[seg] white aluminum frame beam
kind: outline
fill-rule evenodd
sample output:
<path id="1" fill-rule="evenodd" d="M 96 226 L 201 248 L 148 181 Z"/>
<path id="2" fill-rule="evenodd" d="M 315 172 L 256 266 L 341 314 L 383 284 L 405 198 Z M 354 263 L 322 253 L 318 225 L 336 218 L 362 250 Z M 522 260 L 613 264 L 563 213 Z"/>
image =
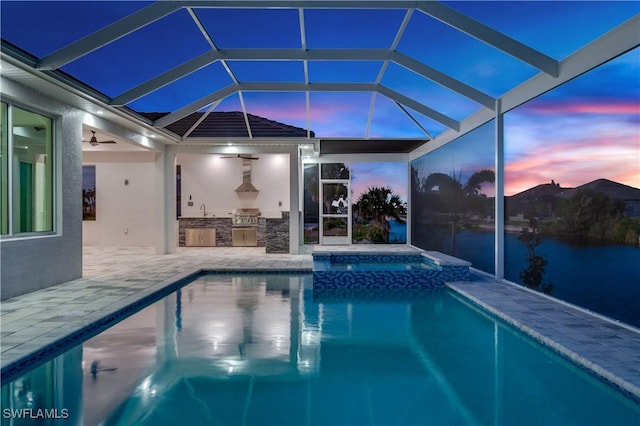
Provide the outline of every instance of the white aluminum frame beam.
<path id="1" fill-rule="evenodd" d="M 306 35 L 305 23 L 304 14 L 304 8 L 299 8 L 298 11 L 299 22 L 299 26 L 301 41 L 301 48 L 304 52 L 307 50 Z M 311 137 L 311 131 L 310 108 L 310 95 L 309 91 L 305 91 L 305 102 L 306 124 L 307 138 L 310 139 Z M 309 72 L 308 61 L 304 59 L 303 63 L 304 83 L 309 85 Z"/>
<path id="2" fill-rule="evenodd" d="M 305 83 L 308 83 L 307 60 L 370 60 L 391 61 L 415 73 L 492 110 L 495 106 L 495 98 L 488 95 L 468 85 L 407 56 L 401 53 L 384 49 L 314 49 L 310 50 L 292 49 L 226 49 L 207 52 L 154 78 L 115 97 L 112 101 L 111 105 L 124 105 L 208 65 L 218 60 L 226 64 L 225 60 L 301 60 L 305 65 Z M 231 79 L 237 82 L 232 72 L 228 69 Z M 376 80 L 381 80 L 383 69 Z"/>
<path id="3" fill-rule="evenodd" d="M 400 104 L 407 106 L 420 113 L 444 125 L 453 131 L 458 132 L 460 129 L 460 122 L 437 111 L 428 107 L 423 104 L 418 102 L 413 99 L 392 90 L 384 86 L 380 85 L 377 91 L 381 94 Z"/>
<path id="4" fill-rule="evenodd" d="M 76 41 L 43 58 L 37 68 L 50 70 L 59 68 L 134 31 L 152 23 L 182 8 L 231 7 L 256 8 L 272 7 L 303 8 L 375 8 L 379 9 L 390 8 L 417 8 L 422 12 L 442 22 L 514 57 L 556 78 L 559 73 L 559 63 L 554 59 L 438 2 L 390 1 L 338 1 L 334 0 L 296 1 L 208 1 L 159 1 Z"/>
<path id="5" fill-rule="evenodd" d="M 369 139 L 369 135 L 375 107 L 376 99 L 377 92 L 373 92 L 371 98 L 370 105 L 367 122 L 365 130 L 365 139 Z"/>
<path id="6" fill-rule="evenodd" d="M 556 78 L 544 73 L 540 73 L 511 90 L 501 97 L 500 110 L 505 113 L 599 66 L 612 59 L 640 46 L 640 15 L 636 15 L 589 44 L 572 54 L 560 63 L 560 76 Z M 460 132 L 446 130 L 437 136 L 434 140 L 410 153 L 411 160 L 440 147 L 471 131 L 495 118 L 495 111 L 485 108 L 460 121 Z"/>
<path id="7" fill-rule="evenodd" d="M 429 140 L 433 139 L 433 137 L 429 131 L 403 106 L 399 103 L 395 102 L 396 106 L 401 109 L 402 112 L 418 127 L 422 130 L 429 139 Z"/>
<path id="8" fill-rule="evenodd" d="M 116 106 L 120 106 L 125 105 L 188 75 L 213 63 L 220 60 L 219 55 L 214 51 L 209 51 L 174 68 L 147 81 L 113 98 L 110 104 Z"/>
<path id="9" fill-rule="evenodd" d="M 504 201 L 505 173 L 504 140 L 504 115 L 501 106 L 501 99 L 496 100 L 495 116 L 494 143 L 495 156 L 494 160 L 495 168 L 495 185 L 494 214 L 494 274 L 497 279 L 504 279 L 505 252 L 504 232 L 505 220 L 505 199 Z"/>
<path id="10" fill-rule="evenodd" d="M 237 92 L 238 91 L 237 86 L 232 84 L 224 88 L 202 98 L 201 99 L 174 112 L 166 115 L 153 122 L 154 127 L 165 127 L 186 116 L 210 105 L 211 104 Z"/>
<path id="11" fill-rule="evenodd" d="M 148 6 L 123 18 L 60 49 L 43 58 L 39 63 L 38 68 L 44 70 L 50 70 L 57 69 L 110 43 L 160 19 L 180 9 L 184 4 L 177 1 L 159 1 Z"/>
<path id="12" fill-rule="evenodd" d="M 460 131 L 460 122 L 384 86 L 371 83 L 314 83 L 310 84 L 298 83 L 239 83 L 218 91 L 159 119 L 154 122 L 155 127 L 164 127 L 220 99 L 236 92 L 247 91 L 278 92 L 305 92 L 309 91 L 328 92 L 377 92 L 426 116 L 438 122 L 455 131 Z"/>
<path id="13" fill-rule="evenodd" d="M 222 99 L 221 99 L 217 101 L 211 104 L 211 105 L 207 110 L 184 134 L 181 139 L 183 141 L 199 126 L 222 101 Z"/>
<path id="14" fill-rule="evenodd" d="M 499 32 L 492 28 L 477 21 L 438 2 L 430 1 L 420 2 L 418 8 L 420 11 L 494 48 L 498 49 L 511 56 L 553 77 L 558 77 L 559 73 L 559 62 L 556 60 L 518 41 Z"/>
<path id="15" fill-rule="evenodd" d="M 392 61 L 405 68 L 419 75 L 440 85 L 445 88 L 457 93 L 483 106 L 492 110 L 495 108 L 495 103 L 496 99 L 462 82 L 427 65 L 399 52 L 392 52 L 390 55 Z"/>
<path id="16" fill-rule="evenodd" d="M 244 100 L 243 92 L 242 91 L 238 91 L 239 98 L 243 115 L 248 134 L 249 139 L 253 139 L 253 137 L 249 121 L 245 103 Z"/>
<path id="17" fill-rule="evenodd" d="M 407 9 L 407 11 L 390 47 L 390 51 L 395 51 L 410 21 L 412 15 L 415 9 Z M 370 130 L 376 101 L 376 91 L 372 95 L 369 113 L 365 133 L 365 139 L 369 139 Z M 390 62 L 387 58 L 383 63 L 377 77 L 375 82 L 377 85 L 381 84 L 382 80 Z"/>
<path id="18" fill-rule="evenodd" d="M 391 46 L 390 51 L 395 51 L 404 33 L 412 15 L 415 9 L 408 9 L 402 22 Z M 383 64 L 376 79 L 376 84 L 380 84 L 388 67 L 390 60 L 386 59 Z"/>
<path id="19" fill-rule="evenodd" d="M 204 25 L 193 9 L 194 8 L 187 8 L 189 14 L 203 36 L 207 42 L 215 52 L 219 50 L 213 39 L 206 29 Z M 237 84 L 238 80 L 224 59 L 220 59 L 222 65 L 225 69 L 232 81 Z"/>

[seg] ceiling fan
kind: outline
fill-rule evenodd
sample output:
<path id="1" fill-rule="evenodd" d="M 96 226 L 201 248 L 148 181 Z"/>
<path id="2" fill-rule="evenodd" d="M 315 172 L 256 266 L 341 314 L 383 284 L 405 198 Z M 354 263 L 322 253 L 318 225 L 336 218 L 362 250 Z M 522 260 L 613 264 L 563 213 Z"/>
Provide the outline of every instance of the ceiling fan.
<path id="1" fill-rule="evenodd" d="M 229 156 L 225 156 L 219 157 L 225 159 L 235 158 L 239 158 L 249 160 L 258 160 L 259 158 L 260 157 L 255 157 L 249 154 L 235 154 L 237 155 Z"/>
<path id="2" fill-rule="evenodd" d="M 100 144 L 114 144 L 117 142 L 113 140 L 98 141 L 96 137 L 96 132 L 91 130 L 92 136 L 89 141 L 82 141 L 91 144 L 92 146 L 96 146 Z"/>

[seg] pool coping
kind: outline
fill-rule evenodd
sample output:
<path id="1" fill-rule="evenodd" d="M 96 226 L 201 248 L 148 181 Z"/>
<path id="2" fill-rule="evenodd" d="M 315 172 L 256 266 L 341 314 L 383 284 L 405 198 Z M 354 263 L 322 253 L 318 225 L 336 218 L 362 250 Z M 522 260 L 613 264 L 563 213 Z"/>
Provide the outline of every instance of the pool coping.
<path id="1" fill-rule="evenodd" d="M 454 282 L 446 283 L 446 287 L 453 291 L 473 306 L 519 331 L 536 342 L 567 360 L 606 385 L 613 388 L 636 404 L 640 406 L 640 387 L 622 377 L 599 364 L 597 360 L 592 355 L 591 359 L 569 348 L 567 344 L 550 337 L 543 332 L 536 330 L 534 325 L 528 325 L 515 318 L 515 313 L 511 315 L 496 307 L 482 297 L 467 290 L 471 286 L 480 286 L 493 284 L 506 287 L 519 292 L 525 290 L 531 298 L 547 299 L 544 302 L 558 305 L 574 311 L 583 316 L 582 320 L 586 322 L 586 315 L 592 320 L 599 320 L 603 322 L 637 334 L 640 340 L 640 330 L 623 323 L 619 324 L 615 321 L 566 302 L 541 294 L 532 291 L 516 284 L 493 279 L 488 279 L 480 282 Z M 531 306 L 522 306 L 522 310 L 530 310 Z"/>

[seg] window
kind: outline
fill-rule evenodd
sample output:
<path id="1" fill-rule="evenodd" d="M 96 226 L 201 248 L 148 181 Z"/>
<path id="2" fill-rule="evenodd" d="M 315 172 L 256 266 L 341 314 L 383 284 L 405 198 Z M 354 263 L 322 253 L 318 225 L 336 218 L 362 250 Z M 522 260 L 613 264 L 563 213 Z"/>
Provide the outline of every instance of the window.
<path id="1" fill-rule="evenodd" d="M 2 103 L 1 118 L 1 172 L 2 179 L 1 212 L 1 234 L 8 235 L 36 232 L 49 232 L 53 230 L 53 119 L 8 103 Z"/>
<path id="2" fill-rule="evenodd" d="M 4 235 L 8 233 L 8 213 L 9 209 L 8 194 L 8 186 L 9 182 L 8 175 L 8 129 L 7 125 L 8 121 L 8 105 L 5 103 L 0 103 L 0 186 L 0 234 Z"/>

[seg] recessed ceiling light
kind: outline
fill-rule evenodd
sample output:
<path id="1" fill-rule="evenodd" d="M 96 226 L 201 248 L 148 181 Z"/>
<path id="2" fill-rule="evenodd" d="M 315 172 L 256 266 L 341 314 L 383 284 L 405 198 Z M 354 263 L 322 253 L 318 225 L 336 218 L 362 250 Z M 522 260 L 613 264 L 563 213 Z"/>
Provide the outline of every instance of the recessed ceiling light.
<path id="1" fill-rule="evenodd" d="M 99 115 L 103 115 L 104 113 L 104 111 L 102 110 L 97 110 L 97 114 Z"/>

